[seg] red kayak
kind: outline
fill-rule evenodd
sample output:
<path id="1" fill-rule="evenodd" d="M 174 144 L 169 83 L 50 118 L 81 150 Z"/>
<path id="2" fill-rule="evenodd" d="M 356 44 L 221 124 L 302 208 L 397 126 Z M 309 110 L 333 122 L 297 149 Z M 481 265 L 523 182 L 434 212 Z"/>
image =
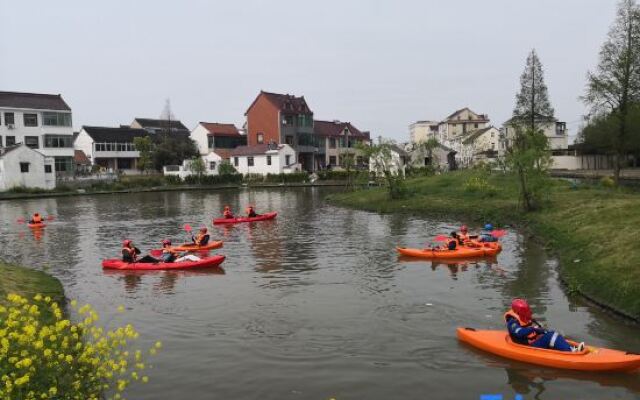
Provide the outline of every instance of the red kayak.
<path id="1" fill-rule="evenodd" d="M 102 266 L 104 269 L 123 270 L 177 270 L 194 269 L 213 268 L 217 267 L 225 260 L 225 256 L 217 255 L 212 257 L 204 258 L 199 261 L 190 261 L 167 263 L 160 262 L 158 263 L 130 263 L 124 262 L 120 259 L 107 259 L 102 261 Z"/>
<path id="2" fill-rule="evenodd" d="M 213 224 L 230 224 L 250 222 L 269 220 L 273 219 L 277 216 L 277 212 L 272 212 L 268 213 L 262 214 L 255 217 L 248 217 L 226 218 L 218 218 L 213 220 Z"/>

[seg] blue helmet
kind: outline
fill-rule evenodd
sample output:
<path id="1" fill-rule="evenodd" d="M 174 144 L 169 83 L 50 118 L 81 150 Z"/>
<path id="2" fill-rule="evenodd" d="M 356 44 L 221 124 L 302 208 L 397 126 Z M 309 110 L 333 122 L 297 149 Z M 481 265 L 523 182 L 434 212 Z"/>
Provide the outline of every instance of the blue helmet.
<path id="1" fill-rule="evenodd" d="M 484 227 L 484 229 L 489 231 L 492 230 L 493 230 L 493 225 L 491 224 L 486 224 Z"/>

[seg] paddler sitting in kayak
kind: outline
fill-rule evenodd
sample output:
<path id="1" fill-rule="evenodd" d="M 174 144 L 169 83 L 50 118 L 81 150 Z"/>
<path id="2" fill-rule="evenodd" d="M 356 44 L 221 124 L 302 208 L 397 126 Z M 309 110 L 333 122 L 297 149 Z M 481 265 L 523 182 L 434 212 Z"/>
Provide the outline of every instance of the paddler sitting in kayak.
<path id="1" fill-rule="evenodd" d="M 510 337 L 515 343 L 540 348 L 569 352 L 580 352 L 584 350 L 584 341 L 575 347 L 571 346 L 562 335 L 554 331 L 546 330 L 532 318 L 532 312 L 527 302 L 522 299 L 514 299 L 511 305 L 511 309 L 504 314 L 504 317 Z"/>
<path id="2" fill-rule="evenodd" d="M 122 261 L 129 263 L 157 263 L 160 261 L 149 255 L 145 255 L 143 258 L 138 258 L 138 255 L 142 253 L 138 248 L 133 245 L 132 241 L 127 239 L 123 241 L 122 254 Z"/>
<path id="3" fill-rule="evenodd" d="M 226 219 L 231 219 L 235 218 L 229 206 L 228 205 L 224 207 L 223 216 Z"/>
<path id="4" fill-rule="evenodd" d="M 468 228 L 466 225 L 462 225 L 460 228 L 460 232 L 457 234 L 460 242 L 464 244 L 470 240 L 470 237 L 468 232 Z"/>
<path id="5" fill-rule="evenodd" d="M 498 240 L 497 238 L 492 235 L 493 228 L 493 224 L 486 224 L 483 229 L 482 229 L 478 239 L 479 242 L 497 242 Z"/>
<path id="6" fill-rule="evenodd" d="M 249 205 L 246 210 L 247 214 L 248 217 L 251 218 L 259 216 L 260 215 L 256 213 L 254 207 L 251 205 Z"/>
<path id="7" fill-rule="evenodd" d="M 451 232 L 450 237 L 451 238 L 447 239 L 447 244 L 443 246 L 432 248 L 432 250 L 439 251 L 452 251 L 456 250 L 459 245 L 461 245 L 458 235 L 456 232 Z"/>
<path id="8" fill-rule="evenodd" d="M 209 235 L 206 227 L 201 227 L 198 234 L 194 237 L 193 235 L 192 238 L 193 244 L 197 246 L 203 246 L 207 245 L 210 239 L 210 235 Z"/>
<path id="9" fill-rule="evenodd" d="M 163 246 L 161 258 L 162 262 L 167 263 L 179 262 L 188 261 L 200 261 L 201 259 L 196 256 L 188 254 L 180 257 L 180 252 L 176 251 L 171 248 L 171 244 L 172 244 L 170 240 L 163 240 L 162 243 L 162 248 Z"/>
<path id="10" fill-rule="evenodd" d="M 40 214 L 36 212 L 37 213 L 34 213 L 30 221 L 28 222 L 31 224 L 42 224 L 43 222 L 43 220 Z"/>

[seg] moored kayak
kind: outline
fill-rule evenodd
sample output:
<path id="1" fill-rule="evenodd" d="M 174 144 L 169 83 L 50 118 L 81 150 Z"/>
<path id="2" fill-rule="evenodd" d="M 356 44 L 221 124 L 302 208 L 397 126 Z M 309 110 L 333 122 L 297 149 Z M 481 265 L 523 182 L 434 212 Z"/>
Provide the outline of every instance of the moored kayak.
<path id="1" fill-rule="evenodd" d="M 190 261 L 167 263 L 160 262 L 158 263 L 126 263 L 119 259 L 107 259 L 102 261 L 102 266 L 104 269 L 123 270 L 177 270 L 192 269 L 213 268 L 217 267 L 225 260 L 225 256 L 217 255 L 212 257 L 204 258 L 198 261 Z"/>
<path id="2" fill-rule="evenodd" d="M 192 243 L 187 243 L 179 245 L 174 247 L 170 247 L 170 249 L 175 251 L 182 252 L 193 252 L 206 251 L 223 247 L 223 241 L 212 241 L 207 244 L 202 246 L 198 246 Z M 162 253 L 162 249 L 154 249 L 149 252 L 154 256 L 154 257 Z"/>
<path id="3" fill-rule="evenodd" d="M 472 328 L 457 328 L 457 336 L 460 341 L 487 352 L 503 357 L 527 363 L 563 369 L 587 371 L 630 371 L 640 368 L 640 355 L 611 349 L 586 346 L 583 352 L 564 352 L 555 350 L 538 348 L 514 343 L 506 331 L 494 330 L 476 330 Z"/>
<path id="4" fill-rule="evenodd" d="M 46 227 L 46 224 L 44 223 L 28 223 L 28 227 L 34 229 L 40 229 Z"/>
<path id="5" fill-rule="evenodd" d="M 433 259 L 450 259 L 469 258 L 493 256 L 497 255 L 501 250 L 499 243 L 483 243 L 482 246 L 474 247 L 461 246 L 453 250 L 429 249 L 420 249 L 412 248 L 396 247 L 397 251 L 402 255 L 406 256 Z"/>
<path id="6" fill-rule="evenodd" d="M 213 224 L 231 224 L 248 222 L 252 222 L 268 220 L 273 219 L 277 216 L 277 212 L 270 212 L 268 213 L 262 214 L 255 217 L 248 217 L 226 218 L 219 218 L 213 219 Z"/>

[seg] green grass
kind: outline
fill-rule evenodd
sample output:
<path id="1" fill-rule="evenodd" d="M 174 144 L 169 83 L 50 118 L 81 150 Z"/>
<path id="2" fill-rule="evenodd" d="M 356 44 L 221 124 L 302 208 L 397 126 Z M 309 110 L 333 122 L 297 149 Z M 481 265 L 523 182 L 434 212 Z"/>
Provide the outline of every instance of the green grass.
<path id="1" fill-rule="evenodd" d="M 577 292 L 599 303 L 640 321 L 640 245 L 632 241 L 640 236 L 640 194 L 622 190 L 613 190 L 595 186 L 584 185 L 574 186 L 565 181 L 553 180 L 544 193 L 544 206 L 540 211 L 525 213 L 519 208 L 517 182 L 513 176 L 500 174 L 483 175 L 473 171 L 460 171 L 436 176 L 406 180 L 408 194 L 402 200 L 390 200 L 384 189 L 373 189 L 329 195 L 328 201 L 345 206 L 386 213 L 401 212 L 433 216 L 461 217 L 482 222 L 491 222 L 497 225 L 514 224 L 529 229 L 548 244 L 560 260 L 560 274 L 571 292 Z M 469 191 L 465 186 L 473 176 L 483 176 L 494 190 Z"/>
<path id="2" fill-rule="evenodd" d="M 7 305 L 7 295 L 12 293 L 20 295 L 26 298 L 32 299 L 36 294 L 40 294 L 44 296 L 50 296 L 52 300 L 63 306 L 65 302 L 64 290 L 59 280 L 43 272 L 0 262 L 0 304 Z M 43 311 L 42 318 L 45 321 L 49 320 L 52 316 Z"/>

